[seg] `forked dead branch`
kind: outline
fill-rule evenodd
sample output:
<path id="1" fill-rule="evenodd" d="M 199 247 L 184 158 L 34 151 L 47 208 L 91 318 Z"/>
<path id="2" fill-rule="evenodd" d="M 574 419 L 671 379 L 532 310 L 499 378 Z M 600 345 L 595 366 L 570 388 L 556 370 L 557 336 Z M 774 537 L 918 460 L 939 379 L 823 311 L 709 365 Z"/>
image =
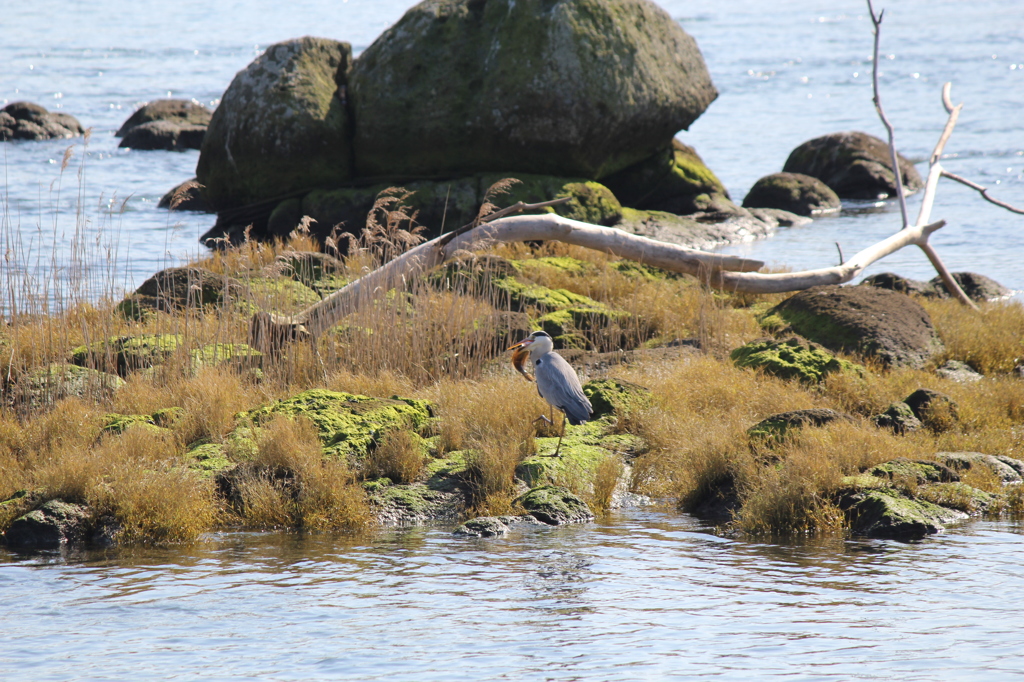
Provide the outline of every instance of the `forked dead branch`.
<path id="1" fill-rule="evenodd" d="M 819 285 L 835 285 L 850 282 L 871 264 L 907 246 L 915 245 L 922 249 L 948 289 L 962 304 L 977 308 L 959 286 L 929 241 L 930 235 L 947 224 L 944 220 L 930 221 L 939 179 L 944 176 L 978 190 L 986 200 L 1016 213 L 1023 211 L 989 196 L 986 189 L 943 169 L 940 160 L 963 105 L 951 105 L 949 82 L 942 87 L 942 102 L 949 116 L 929 160 L 929 170 L 917 219 L 910 225 L 897 159 L 894 129 L 885 115 L 878 88 L 879 38 L 883 12 L 876 14 L 870 0 L 867 1 L 874 29 L 873 103 L 889 135 L 890 152 L 896 175 L 897 196 L 904 226 L 890 237 L 863 250 L 833 267 L 785 273 L 759 273 L 764 264 L 759 261 L 700 251 L 645 238 L 616 229 L 572 220 L 555 214 L 512 216 L 508 214 L 562 203 L 563 199 L 529 205 L 520 203 L 413 248 L 290 318 L 263 313 L 254 317 L 251 331 L 253 346 L 270 351 L 291 340 L 319 335 L 391 288 L 398 287 L 452 258 L 455 254 L 485 250 L 501 243 L 553 240 L 592 249 L 671 271 L 694 275 L 713 288 L 746 293 L 782 293 L 802 290 Z"/>

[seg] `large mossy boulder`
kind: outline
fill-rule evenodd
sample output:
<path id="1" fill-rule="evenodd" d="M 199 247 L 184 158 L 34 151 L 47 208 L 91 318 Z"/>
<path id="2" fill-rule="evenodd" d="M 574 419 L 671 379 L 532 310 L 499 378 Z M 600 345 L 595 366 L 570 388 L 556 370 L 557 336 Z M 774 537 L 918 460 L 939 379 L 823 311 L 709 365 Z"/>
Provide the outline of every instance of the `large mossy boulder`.
<path id="1" fill-rule="evenodd" d="M 852 352 L 875 359 L 885 366 L 921 367 L 930 356 L 941 349 L 941 344 L 928 314 L 920 304 L 904 294 L 879 288 L 858 286 L 846 287 L 829 285 L 815 287 L 799 292 L 774 307 L 770 314 L 779 317 L 798 334 L 833 351 Z"/>
<path id="2" fill-rule="evenodd" d="M 355 148 L 358 175 L 429 175 L 502 170 L 600 178 L 649 157 L 700 115 L 717 94 L 695 41 L 665 12 L 648 0 L 428 0 L 415 6 L 359 56 L 349 79 L 356 125 Z"/>
<path id="3" fill-rule="evenodd" d="M 351 124 L 343 97 L 351 62 L 351 45 L 324 38 L 305 37 L 273 45 L 234 78 L 213 115 L 203 142 L 196 176 L 204 188 L 204 197 L 212 208 L 218 210 L 253 203 L 300 189 L 342 183 L 351 177 Z M 417 102 L 417 111 L 424 111 L 424 102 Z"/>
<path id="4" fill-rule="evenodd" d="M 804 174 L 817 178 L 830 187 L 840 198 L 857 199 L 877 199 L 896 195 L 896 184 L 888 144 L 880 139 L 862 132 L 842 132 L 825 135 L 805 142 L 792 151 L 783 168 L 783 172 Z M 923 188 L 923 181 L 911 162 L 898 154 L 900 171 L 907 193 Z"/>
<path id="5" fill-rule="evenodd" d="M 771 208 L 785 210 L 802 216 L 824 215 L 838 212 L 841 206 L 840 199 L 830 187 L 820 180 L 811 176 L 798 173 L 783 172 L 773 174 L 760 178 L 753 186 L 743 200 L 743 206 L 747 208 Z"/>
<path id="6" fill-rule="evenodd" d="M 84 129 L 75 117 L 61 112 L 51 112 L 40 105 L 28 102 L 13 102 L 0 109 L 0 141 L 25 140 L 40 140 L 70 138 L 83 134 Z"/>

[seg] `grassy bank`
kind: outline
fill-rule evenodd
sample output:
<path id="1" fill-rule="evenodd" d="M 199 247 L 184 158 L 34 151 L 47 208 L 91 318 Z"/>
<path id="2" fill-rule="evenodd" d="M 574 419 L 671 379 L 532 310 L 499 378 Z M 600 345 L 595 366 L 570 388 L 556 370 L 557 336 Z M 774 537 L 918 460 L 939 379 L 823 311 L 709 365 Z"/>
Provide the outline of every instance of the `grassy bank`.
<path id="1" fill-rule="evenodd" d="M 319 340 L 295 343 L 271 358 L 245 348 L 253 312 L 293 313 L 375 265 L 379 242 L 338 260 L 309 258 L 318 246 L 300 234 L 279 245 L 243 244 L 193 264 L 239 285 L 217 300 L 197 299 L 159 309 L 112 300 L 77 304 L 44 316 L 19 309 L 0 330 L 3 405 L 0 409 L 0 501 L 0 530 L 51 498 L 86 505 L 94 519 L 113 519 L 124 542 L 183 541 L 217 527 L 359 529 L 373 527 L 382 496 L 444 478 L 458 497 L 463 516 L 515 513 L 522 467 L 553 434 L 532 423 L 548 410 L 531 385 L 512 371 L 503 349 L 528 328 L 550 327 L 563 344 L 586 352 L 575 355 L 586 379 L 607 375 L 648 388 L 650 398 L 619 408 L 579 447 L 589 453 L 545 474 L 548 480 L 571 488 L 597 509 L 608 507 L 618 486 L 692 510 L 727 483 L 738 497 L 732 527 L 747 533 L 844 532 L 850 523 L 837 504 L 837 494 L 864 472 L 897 457 L 926 462 L 949 450 L 1024 458 L 1024 380 L 1012 373 L 1024 356 L 1024 308 L 1015 302 L 985 303 L 977 313 L 949 300 L 921 300 L 945 345 L 922 369 L 885 369 L 862 357 L 845 357 L 866 369 L 831 373 L 818 384 L 736 367 L 729 351 L 768 333 L 758 323 L 765 311 L 786 296 L 735 295 L 709 291 L 696 281 L 562 244 L 505 247 L 410 283 L 407 292 L 384 292 Z M 877 427 L 870 419 L 920 387 L 939 391 L 956 401 L 956 416 L 937 417 L 905 435 Z M 747 429 L 774 413 L 824 407 L 853 417 L 768 440 L 753 439 Z M 973 468 L 960 479 L 972 488 L 1002 495 L 988 512 L 1021 511 L 1021 495 L 985 469 Z M 934 373 L 949 359 L 966 362 L 986 378 L 962 384 Z M 344 402 L 350 422 L 329 424 L 315 400 Z M 626 364 L 587 365 L 588 356 L 626 349 Z M 82 378 L 66 369 L 70 361 L 105 373 Z M 916 495 L 916 481 L 896 476 L 889 485 Z M 148 339 L 144 352 L 123 350 L 126 338 Z M 601 445 L 625 434 L 636 438 L 626 449 Z M 289 407 L 301 395 L 309 412 Z"/>

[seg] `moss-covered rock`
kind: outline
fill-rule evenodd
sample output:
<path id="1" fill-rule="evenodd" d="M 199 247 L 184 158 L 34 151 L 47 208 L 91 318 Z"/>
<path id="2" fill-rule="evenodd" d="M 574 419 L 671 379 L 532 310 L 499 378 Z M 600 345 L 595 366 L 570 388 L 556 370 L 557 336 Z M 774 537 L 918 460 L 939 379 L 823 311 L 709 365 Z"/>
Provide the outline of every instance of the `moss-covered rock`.
<path id="1" fill-rule="evenodd" d="M 950 429 L 959 419 L 958 407 L 955 401 L 947 395 L 937 391 L 922 388 L 915 391 L 903 401 L 923 425 L 935 431 L 945 431 Z"/>
<path id="2" fill-rule="evenodd" d="M 945 508 L 924 500 L 912 498 L 893 489 L 872 489 L 843 493 L 839 499 L 839 506 L 844 511 L 852 532 L 873 537 L 886 537 L 906 539 L 918 538 L 943 531 L 946 524 L 953 523 L 967 518 L 967 514 L 958 510 Z"/>
<path id="3" fill-rule="evenodd" d="M 187 309 L 202 309 L 208 306 L 218 306 L 242 296 L 245 288 L 234 278 L 212 272 L 203 268 L 186 266 L 164 269 L 146 280 L 129 296 L 118 305 L 118 309 L 126 318 L 137 320 L 154 311 L 177 313 Z"/>
<path id="4" fill-rule="evenodd" d="M 53 549 L 66 545 L 85 543 L 92 525 L 92 511 L 85 505 L 72 503 L 54 499 L 20 517 L 13 522 L 4 535 L 4 540 L 9 548 Z"/>
<path id="5" fill-rule="evenodd" d="M 459 517 L 465 509 L 465 497 L 458 489 L 446 490 L 437 489 L 425 483 L 385 486 L 370 494 L 370 501 L 374 506 L 376 515 L 381 525 L 394 526 L 409 525 L 437 520 L 453 520 Z"/>
<path id="6" fill-rule="evenodd" d="M 923 424 L 904 401 L 891 403 L 883 413 L 872 417 L 872 421 L 880 428 L 888 428 L 899 434 L 905 434 L 922 428 Z"/>
<path id="7" fill-rule="evenodd" d="M 635 435 L 609 433 L 608 421 L 601 419 L 578 426 L 567 425 L 557 458 L 553 456 L 559 439 L 555 437 L 539 437 L 535 439 L 536 453 L 524 459 L 516 468 L 516 477 L 530 486 L 549 484 L 567 485 L 577 490 L 588 490 L 592 487 L 594 476 L 600 463 L 608 457 L 616 457 L 629 461 L 647 449 L 647 445 L 643 439 Z"/>
<path id="8" fill-rule="evenodd" d="M 129 429 L 139 427 L 149 429 L 155 432 L 166 431 L 158 426 L 151 415 L 123 414 L 108 414 L 104 416 L 102 432 L 109 434 L 121 434 Z"/>
<path id="9" fill-rule="evenodd" d="M 477 537 L 492 537 L 506 534 L 509 530 L 508 526 L 498 517 L 478 517 L 469 520 L 455 529 L 454 534 Z"/>
<path id="10" fill-rule="evenodd" d="M 920 486 L 915 493 L 917 497 L 924 500 L 944 507 L 961 511 L 971 515 L 982 514 L 995 506 L 999 500 L 998 496 L 960 482 L 946 482 Z"/>
<path id="11" fill-rule="evenodd" d="M 271 310 L 283 315 L 294 314 L 321 300 L 321 296 L 313 289 L 299 281 L 287 277 L 273 276 L 257 276 L 246 278 L 243 282 L 247 289 L 243 312 L 252 312 L 256 310 Z"/>
<path id="12" fill-rule="evenodd" d="M 809 383 L 817 383 L 830 373 L 847 371 L 860 372 L 864 370 L 860 366 L 834 356 L 821 347 L 798 338 L 793 337 L 785 341 L 768 339 L 751 342 L 731 351 L 730 358 L 738 367 L 761 369 L 765 372 L 781 378 L 794 378 Z"/>
<path id="13" fill-rule="evenodd" d="M 426 426 L 432 417 L 428 401 L 412 399 L 383 399 L 321 389 L 313 389 L 244 413 L 244 417 L 257 425 L 276 415 L 295 417 L 302 416 L 311 420 L 318 430 L 326 455 L 347 458 L 354 461 L 364 456 L 379 444 L 386 433 L 394 429 L 409 428 L 417 430 Z"/>
<path id="14" fill-rule="evenodd" d="M 532 489 L 515 500 L 526 512 L 538 520 L 549 525 L 560 525 L 590 521 L 595 517 L 585 502 L 567 489 L 555 486 L 542 486 Z"/>
<path id="15" fill-rule="evenodd" d="M 866 472 L 870 475 L 891 480 L 904 481 L 911 480 L 919 484 L 956 482 L 960 480 L 959 475 L 949 467 L 939 462 L 924 460 L 912 460 L 905 458 L 898 458 L 875 466 Z"/>
<path id="16" fill-rule="evenodd" d="M 476 0 L 428 0 L 415 6 L 358 57 L 349 85 L 357 126 L 355 141 L 357 171 L 362 175 L 424 175 L 501 170 L 599 178 L 647 157 L 695 119 L 717 95 L 695 43 L 668 14 L 647 0 L 568 0 L 552 3 L 542 0 L 498 0 L 484 3 Z M 429 115 L 424 116 L 424 102 L 430 102 Z"/>
<path id="17" fill-rule="evenodd" d="M 348 44 L 322 38 L 305 37 L 273 45 L 234 78 L 213 115 L 204 139 L 196 172 L 199 182 L 204 185 L 203 194 L 210 206 L 217 210 L 245 205 L 300 189 L 345 182 L 352 176 L 351 121 L 343 97 L 351 62 L 351 48 Z"/>
<path id="18" fill-rule="evenodd" d="M 633 318 L 630 313 L 610 309 L 603 307 L 584 307 L 575 306 L 552 311 L 536 319 L 535 324 L 552 337 L 557 347 L 605 350 L 610 350 L 630 346 L 630 333 L 628 322 Z M 643 338 L 636 340 L 640 342 L 646 339 L 646 334 L 642 334 Z"/>
<path id="19" fill-rule="evenodd" d="M 665 212 L 684 215 L 706 210 L 713 201 L 713 197 L 728 200 L 729 195 L 723 184 L 706 165 L 694 149 L 673 138 L 672 143 L 662 148 L 649 157 L 603 180 L 623 205 L 636 209 Z"/>
<path id="20" fill-rule="evenodd" d="M 492 199 L 496 205 L 505 206 L 521 201 L 527 204 L 537 203 L 560 198 L 569 198 L 569 202 L 539 209 L 538 213 L 551 213 L 572 219 L 599 225 L 613 225 L 620 220 L 622 206 L 614 193 L 603 184 L 583 178 L 573 178 L 525 173 L 509 173 L 505 174 L 482 174 L 479 180 L 479 197 L 483 197 L 489 187 L 507 177 L 519 181 L 509 187 L 506 193 Z"/>
<path id="21" fill-rule="evenodd" d="M 148 334 L 146 335 L 112 337 L 104 341 L 99 341 L 86 346 L 80 346 L 72 351 L 72 363 L 84 367 L 93 367 L 114 372 L 123 376 L 129 372 L 160 364 L 182 347 L 183 343 L 182 336 L 175 334 Z"/>
<path id="22" fill-rule="evenodd" d="M 783 168 L 784 172 L 805 174 L 820 179 L 841 198 L 860 199 L 877 199 L 896 195 L 896 183 L 888 144 L 880 139 L 862 132 L 841 132 L 822 136 L 805 142 L 792 151 Z M 924 184 L 921 177 L 911 162 L 901 155 L 897 155 L 903 182 L 907 193 L 921 189 Z"/>
<path id="23" fill-rule="evenodd" d="M 1005 483 L 1021 483 L 1024 479 L 1024 463 L 1019 460 L 1003 456 L 995 456 L 977 452 L 939 452 L 934 456 L 956 471 L 969 471 L 977 467 L 989 470 Z"/>
<path id="24" fill-rule="evenodd" d="M 110 398 L 125 382 L 116 375 L 73 364 L 55 363 L 39 369 L 33 370 L 20 377 L 3 392 L 11 405 L 36 409 L 48 406 L 66 397 L 73 396 L 86 399 L 103 400 Z"/>
<path id="25" fill-rule="evenodd" d="M 852 416 L 826 408 L 811 408 L 777 414 L 767 417 L 750 428 L 747 433 L 752 439 L 769 440 L 782 440 L 792 428 L 819 427 L 838 421 L 852 421 Z"/>
<path id="26" fill-rule="evenodd" d="M 186 460 L 189 467 L 200 472 L 205 476 L 211 476 L 231 468 L 233 464 L 226 454 L 224 445 L 211 443 L 195 446 L 186 453 Z"/>
<path id="27" fill-rule="evenodd" d="M 942 348 L 929 315 L 920 304 L 904 294 L 893 291 L 871 287 L 818 286 L 797 293 L 774 307 L 770 312 L 780 317 L 798 334 L 833 351 L 853 352 L 874 358 L 886 366 L 921 367 L 931 355 Z"/>
<path id="28" fill-rule="evenodd" d="M 584 393 L 590 401 L 593 408 L 592 419 L 596 420 L 606 416 L 628 414 L 649 405 L 652 395 L 649 389 L 634 383 L 619 379 L 609 378 L 590 380 L 583 387 Z"/>
<path id="29" fill-rule="evenodd" d="M 775 208 L 806 216 L 831 214 L 839 211 L 841 204 L 839 197 L 822 181 L 813 177 L 797 173 L 776 173 L 761 178 L 755 183 L 743 200 L 743 206 L 747 208 Z"/>

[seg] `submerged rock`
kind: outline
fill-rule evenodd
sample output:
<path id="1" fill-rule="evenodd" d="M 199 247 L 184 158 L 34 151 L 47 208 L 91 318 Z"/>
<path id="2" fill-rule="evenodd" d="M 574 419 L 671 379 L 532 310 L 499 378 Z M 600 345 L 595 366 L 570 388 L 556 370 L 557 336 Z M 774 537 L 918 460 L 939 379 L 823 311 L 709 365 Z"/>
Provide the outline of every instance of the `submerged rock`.
<path id="1" fill-rule="evenodd" d="M 929 315 L 920 304 L 904 294 L 872 287 L 817 286 L 795 294 L 773 308 L 770 313 L 779 317 L 797 333 L 834 351 L 853 352 L 876 359 L 888 367 L 906 366 L 920 368 L 928 358 L 942 347 Z"/>
<path id="2" fill-rule="evenodd" d="M 509 527 L 498 517 L 478 517 L 468 521 L 456 528 L 453 534 L 460 535 L 483 537 L 490 537 L 504 535 L 509 531 Z"/>
<path id="3" fill-rule="evenodd" d="M 585 502 L 567 489 L 556 486 L 542 486 L 533 489 L 516 499 L 516 503 L 520 504 L 527 513 L 543 523 L 550 525 L 560 525 L 590 521 L 594 519 L 594 515 Z"/>
<path id="4" fill-rule="evenodd" d="M 351 76 L 351 93 L 357 126 L 355 138 L 356 164 L 360 175 L 424 175 L 504 170 L 599 178 L 648 157 L 701 114 L 717 94 L 696 44 L 669 15 L 648 0 L 490 0 L 428 0 L 415 6 L 359 56 Z"/>
<path id="5" fill-rule="evenodd" d="M 28 102 L 13 102 L 0 109 L 0 141 L 27 140 L 43 140 L 75 137 L 84 133 L 84 129 L 75 117 L 61 112 L 51 112 L 39 105 Z"/>
<path id="6" fill-rule="evenodd" d="M 896 184 L 888 144 L 880 139 L 862 132 L 840 132 L 819 137 L 805 142 L 792 151 L 783 168 L 784 172 L 804 174 L 820 179 L 841 198 L 858 199 L 877 199 L 896 195 Z M 923 188 L 923 181 L 911 162 L 899 154 L 899 164 L 904 186 L 909 193 Z"/>
<path id="7" fill-rule="evenodd" d="M 763 177 L 756 182 L 743 200 L 743 207 L 748 208 L 771 208 L 780 209 L 804 216 L 820 215 L 837 213 L 841 206 L 840 199 L 832 189 L 819 179 L 798 173 L 782 172 Z"/>

